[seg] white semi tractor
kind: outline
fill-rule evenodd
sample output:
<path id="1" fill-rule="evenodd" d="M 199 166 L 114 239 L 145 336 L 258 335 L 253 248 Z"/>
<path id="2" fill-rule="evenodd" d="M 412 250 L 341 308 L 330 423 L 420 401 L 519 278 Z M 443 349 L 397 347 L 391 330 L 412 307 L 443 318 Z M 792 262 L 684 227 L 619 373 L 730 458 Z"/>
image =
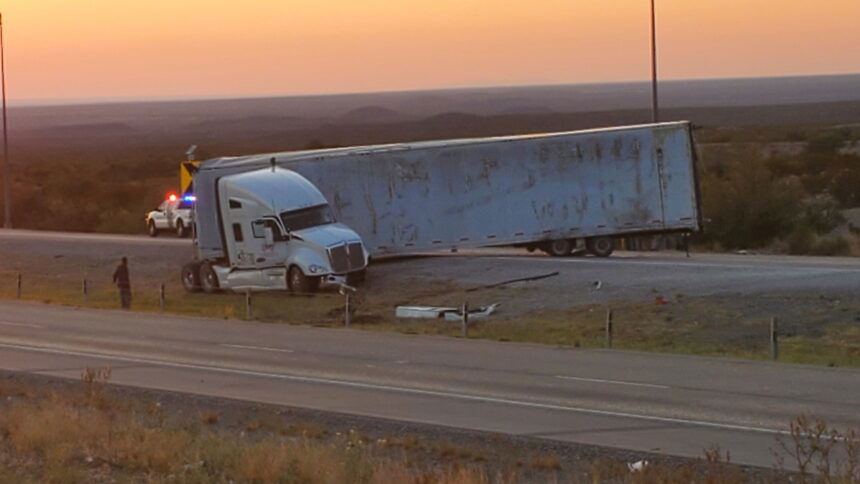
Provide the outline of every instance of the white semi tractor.
<path id="1" fill-rule="evenodd" d="M 361 279 L 370 257 L 487 246 L 513 246 L 542 250 L 553 256 L 568 256 L 579 243 L 595 256 L 610 256 L 617 237 L 641 234 L 696 232 L 701 228 L 695 148 L 689 122 L 677 122 L 571 132 L 355 147 L 219 158 L 203 161 L 194 176 L 196 203 L 195 260 L 183 267 L 182 278 L 186 290 L 255 290 L 288 289 L 311 292 L 323 282 Z"/>

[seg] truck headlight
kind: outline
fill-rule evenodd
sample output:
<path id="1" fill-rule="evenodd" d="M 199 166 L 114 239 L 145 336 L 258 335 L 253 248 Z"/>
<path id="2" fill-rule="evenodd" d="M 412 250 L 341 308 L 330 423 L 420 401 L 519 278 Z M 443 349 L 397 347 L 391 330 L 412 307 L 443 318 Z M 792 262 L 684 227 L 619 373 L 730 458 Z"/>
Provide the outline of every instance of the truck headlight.
<path id="1" fill-rule="evenodd" d="M 320 266 L 313 264 L 308 267 L 310 273 L 315 274 L 324 270 L 324 268 Z"/>

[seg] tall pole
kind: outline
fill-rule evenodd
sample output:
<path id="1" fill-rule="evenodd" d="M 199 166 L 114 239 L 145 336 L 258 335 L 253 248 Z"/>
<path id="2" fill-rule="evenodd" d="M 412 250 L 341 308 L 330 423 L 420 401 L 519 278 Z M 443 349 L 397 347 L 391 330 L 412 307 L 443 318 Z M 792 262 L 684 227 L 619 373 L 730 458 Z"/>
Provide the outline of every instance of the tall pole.
<path id="1" fill-rule="evenodd" d="M 4 228 L 12 228 L 10 187 L 10 181 L 11 177 L 9 167 L 8 143 L 7 120 L 6 85 L 5 74 L 5 43 L 3 39 L 3 32 L 2 13 L 0 13 L 0 80 L 2 80 L 2 104 L 4 152 L 3 153 L 3 168 L 4 210 Z"/>
<path id="2" fill-rule="evenodd" d="M 651 47 L 652 81 L 652 122 L 656 123 L 659 122 L 658 86 L 657 55 L 656 15 L 655 0 L 651 0 Z"/>

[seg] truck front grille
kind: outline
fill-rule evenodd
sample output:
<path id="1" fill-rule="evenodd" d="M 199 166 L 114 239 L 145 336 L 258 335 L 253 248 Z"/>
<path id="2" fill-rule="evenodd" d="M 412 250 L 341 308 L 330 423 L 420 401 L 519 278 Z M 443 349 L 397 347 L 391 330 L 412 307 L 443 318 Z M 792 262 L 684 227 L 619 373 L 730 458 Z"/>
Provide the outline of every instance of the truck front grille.
<path id="1" fill-rule="evenodd" d="M 339 274 L 349 272 L 349 258 L 347 253 L 347 249 L 345 245 L 341 245 L 329 249 L 329 256 L 333 272 Z"/>
<path id="2" fill-rule="evenodd" d="M 352 243 L 348 245 L 350 269 L 357 269 L 365 266 L 365 262 L 364 251 L 361 243 Z"/>
<path id="3" fill-rule="evenodd" d="M 355 242 L 346 245 L 342 245 L 334 247 L 328 249 L 331 264 L 333 272 L 337 274 L 342 274 L 363 268 L 366 263 L 362 244 L 359 242 Z"/>

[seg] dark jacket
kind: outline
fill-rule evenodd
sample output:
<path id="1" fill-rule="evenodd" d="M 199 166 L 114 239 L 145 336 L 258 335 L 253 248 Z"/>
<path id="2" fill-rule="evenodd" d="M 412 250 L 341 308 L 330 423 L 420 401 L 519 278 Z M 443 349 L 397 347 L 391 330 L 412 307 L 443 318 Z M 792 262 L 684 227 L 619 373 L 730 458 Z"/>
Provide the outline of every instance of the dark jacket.
<path id="1" fill-rule="evenodd" d="M 120 288 L 130 288 L 130 282 L 129 275 L 128 266 L 124 264 L 120 264 L 116 269 L 113 275 L 113 282 Z"/>

